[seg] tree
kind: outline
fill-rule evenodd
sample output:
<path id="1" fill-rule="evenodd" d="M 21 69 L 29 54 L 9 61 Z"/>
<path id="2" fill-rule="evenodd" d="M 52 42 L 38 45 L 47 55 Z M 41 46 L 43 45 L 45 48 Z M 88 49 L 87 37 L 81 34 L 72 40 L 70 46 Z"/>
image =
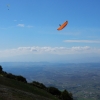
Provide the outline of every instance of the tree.
<path id="1" fill-rule="evenodd" d="M 51 94 L 60 96 L 61 94 L 61 90 L 60 92 L 57 88 L 53 87 L 48 87 L 49 94 L 50 92 Z"/>
<path id="2" fill-rule="evenodd" d="M 22 77 L 24 76 L 18 75 L 20 76 L 16 76 L 16 79 L 19 81 L 27 83 L 26 78 Z"/>
<path id="3" fill-rule="evenodd" d="M 38 83 L 40 82 L 32 81 L 34 82 L 30 83 L 32 85 L 45 90 L 47 89 L 45 85 L 42 83 Z"/>
<path id="4" fill-rule="evenodd" d="M 5 77 L 19 81 L 27 83 L 26 78 L 25 78 L 22 76 L 21 75 L 17 76 L 10 73 L 6 73 L 5 76 Z"/>
<path id="5" fill-rule="evenodd" d="M 12 79 L 16 79 L 16 76 L 11 73 L 7 73 L 6 76 L 8 78 Z"/>
<path id="6" fill-rule="evenodd" d="M 69 91 L 64 90 L 61 95 L 62 100 L 73 100 L 72 94 L 70 93 L 67 92 Z"/>
<path id="7" fill-rule="evenodd" d="M 1 64 L 0 66 L 0 74 L 2 71 L 3 70 Z"/>

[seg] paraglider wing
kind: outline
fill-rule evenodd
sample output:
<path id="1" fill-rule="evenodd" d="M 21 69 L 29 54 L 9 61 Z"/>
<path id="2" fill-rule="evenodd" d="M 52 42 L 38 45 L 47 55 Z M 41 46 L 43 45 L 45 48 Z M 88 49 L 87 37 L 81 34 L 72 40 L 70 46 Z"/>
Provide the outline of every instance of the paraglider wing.
<path id="1" fill-rule="evenodd" d="M 8 11 L 10 6 L 8 3 L 7 5 Z"/>
<path id="2" fill-rule="evenodd" d="M 63 23 L 57 30 L 62 30 L 68 23 L 68 21 L 67 21 Z"/>

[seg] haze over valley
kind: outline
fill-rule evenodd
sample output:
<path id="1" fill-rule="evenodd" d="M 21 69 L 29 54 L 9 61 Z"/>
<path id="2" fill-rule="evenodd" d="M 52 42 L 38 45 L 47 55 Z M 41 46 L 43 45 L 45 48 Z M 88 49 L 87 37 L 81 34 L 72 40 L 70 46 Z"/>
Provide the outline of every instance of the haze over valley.
<path id="1" fill-rule="evenodd" d="M 11 62 L 7 63 L 1 63 L 1 66 L 2 64 L 4 70 L 10 73 L 12 73 L 16 75 L 20 75 L 24 76 L 27 80 L 28 82 L 37 81 L 42 83 L 46 85 L 47 86 L 54 86 L 60 89 L 61 90 L 67 89 L 69 91 L 73 93 L 74 97 L 78 99 L 80 98 L 84 98 L 84 100 L 90 99 L 93 100 L 99 100 L 100 87 L 99 83 L 100 85 L 100 63 L 58 63 L 40 62 L 27 62 L 29 63 L 24 62 L 20 63 L 16 62 L 10 63 Z"/>

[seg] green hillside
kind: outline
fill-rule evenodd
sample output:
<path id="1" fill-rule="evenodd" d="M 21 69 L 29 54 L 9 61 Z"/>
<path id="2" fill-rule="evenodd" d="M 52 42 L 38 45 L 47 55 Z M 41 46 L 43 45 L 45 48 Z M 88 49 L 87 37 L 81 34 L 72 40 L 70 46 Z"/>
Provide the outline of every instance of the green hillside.
<path id="1" fill-rule="evenodd" d="M 0 100 L 73 100 L 72 93 L 70 93 L 66 90 L 62 91 L 59 91 L 57 88 L 53 87 L 46 87 L 44 84 L 34 81 L 30 83 L 27 83 L 26 78 L 25 78 L 22 76 L 18 75 L 14 75 L 10 73 L 8 73 L 4 71 L 3 70 L 2 66 L 0 66 Z"/>
<path id="2" fill-rule="evenodd" d="M 49 93 L 43 90 L 36 87 L 30 85 L 26 83 L 21 82 L 11 79 L 10 79 L 0 76 L 0 100 L 34 100 L 32 99 L 37 100 L 60 100 L 58 99 Z M 11 98 L 13 99 L 8 99 Z"/>

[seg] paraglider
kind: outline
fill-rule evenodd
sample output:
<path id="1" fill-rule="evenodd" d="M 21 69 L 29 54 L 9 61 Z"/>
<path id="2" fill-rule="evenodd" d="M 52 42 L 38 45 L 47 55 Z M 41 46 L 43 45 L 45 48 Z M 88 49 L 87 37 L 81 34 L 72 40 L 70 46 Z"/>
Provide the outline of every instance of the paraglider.
<path id="1" fill-rule="evenodd" d="M 10 6 L 8 3 L 7 5 L 8 11 Z"/>
<path id="2" fill-rule="evenodd" d="M 61 26 L 56 30 L 62 30 L 68 23 L 68 21 L 64 22 L 62 25 L 58 25 Z"/>

